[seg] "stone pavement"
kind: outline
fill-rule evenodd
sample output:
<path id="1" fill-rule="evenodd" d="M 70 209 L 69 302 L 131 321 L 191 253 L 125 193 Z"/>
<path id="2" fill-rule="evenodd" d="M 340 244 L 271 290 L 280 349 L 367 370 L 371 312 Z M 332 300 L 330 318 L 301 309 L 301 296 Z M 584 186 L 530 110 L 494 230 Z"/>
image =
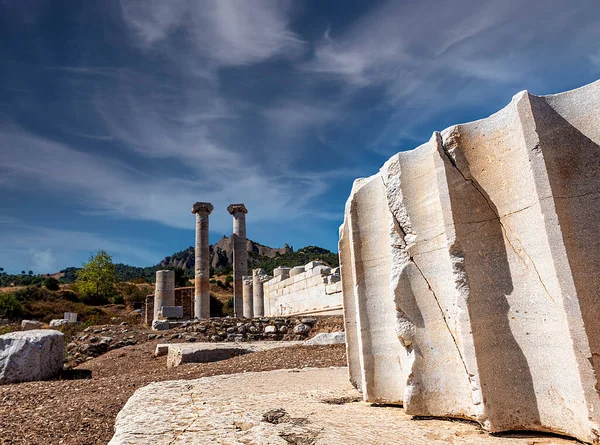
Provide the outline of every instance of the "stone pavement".
<path id="1" fill-rule="evenodd" d="M 573 445 L 575 441 L 533 433 L 524 433 L 516 435 L 494 436 L 484 433 L 476 423 L 435 419 L 414 420 L 399 407 L 372 406 L 362 401 L 360 394 L 348 383 L 348 368 L 309 368 L 300 370 L 280 370 L 267 372 L 226 375 L 183 381 L 170 381 L 152 384 L 136 391 L 117 417 L 114 436 L 109 445 L 174 444 L 247 444 L 334 444 L 338 445 L 371 444 L 435 445 L 446 444 L 477 445 Z"/>

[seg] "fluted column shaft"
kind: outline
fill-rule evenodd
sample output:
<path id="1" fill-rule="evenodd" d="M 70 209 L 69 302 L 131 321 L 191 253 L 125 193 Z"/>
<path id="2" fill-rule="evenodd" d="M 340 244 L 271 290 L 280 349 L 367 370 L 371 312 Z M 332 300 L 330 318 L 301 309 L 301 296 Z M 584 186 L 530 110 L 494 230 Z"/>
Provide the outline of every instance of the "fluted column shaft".
<path id="1" fill-rule="evenodd" d="M 195 256 L 195 275 L 194 314 L 195 318 L 210 318 L 210 264 L 209 241 L 209 216 L 214 207 L 209 203 L 195 203 L 191 211 L 196 214 L 196 233 Z"/>
<path id="2" fill-rule="evenodd" d="M 243 204 L 233 204 L 228 207 L 228 211 L 233 217 L 233 261 L 234 283 L 234 310 L 236 318 L 243 316 L 243 285 L 242 276 L 247 275 L 248 267 L 247 265 L 248 261 L 246 242 L 246 222 L 245 215 L 248 211 Z"/>
<path id="3" fill-rule="evenodd" d="M 253 303 L 253 277 L 249 276 L 243 276 L 243 316 L 246 318 L 251 318 L 254 316 Z"/>

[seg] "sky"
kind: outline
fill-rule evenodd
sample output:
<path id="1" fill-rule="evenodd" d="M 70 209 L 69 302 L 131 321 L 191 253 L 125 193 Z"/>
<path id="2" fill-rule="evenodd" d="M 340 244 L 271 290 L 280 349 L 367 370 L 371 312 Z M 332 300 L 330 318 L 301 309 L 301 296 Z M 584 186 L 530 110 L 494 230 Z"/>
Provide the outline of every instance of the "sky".
<path id="1" fill-rule="evenodd" d="M 488 116 L 506 105 L 516 93 L 524 89 L 536 94 L 551 94 L 579 87 L 600 78 L 600 2 L 596 0 L 422 0 L 418 1 L 308 0 L 283 1 L 237 0 L 89 0 L 84 2 L 53 0 L 0 0 L 0 267 L 13 274 L 25 269 L 44 274 L 83 264 L 97 249 L 105 249 L 115 261 L 140 266 L 154 265 L 164 257 L 194 244 L 195 220 L 190 211 L 195 201 L 209 201 L 215 208 L 210 218 L 210 243 L 232 232 L 232 218 L 225 209 L 229 203 L 245 203 L 247 210 L 248 238 L 271 247 L 317 245 L 337 252 L 338 230 L 354 178 L 373 175 L 392 154 L 420 146 L 438 129 Z"/>

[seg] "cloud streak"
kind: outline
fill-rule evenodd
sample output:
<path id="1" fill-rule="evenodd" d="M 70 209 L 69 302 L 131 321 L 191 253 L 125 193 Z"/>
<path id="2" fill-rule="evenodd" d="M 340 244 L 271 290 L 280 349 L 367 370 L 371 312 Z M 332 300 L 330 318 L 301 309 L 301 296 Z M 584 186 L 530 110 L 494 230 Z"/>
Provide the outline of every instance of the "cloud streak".
<path id="1" fill-rule="evenodd" d="M 300 37 L 289 29 L 289 5 L 285 2 L 273 0 L 264 0 L 252 2 L 233 0 L 210 0 L 199 2 L 191 0 L 178 0 L 167 2 L 159 0 L 121 0 L 121 6 L 124 20 L 135 34 L 140 44 L 147 48 L 155 49 L 177 34 L 199 56 L 209 60 L 217 66 L 235 66 L 253 64 L 275 57 L 290 57 L 300 53 L 305 44 Z"/>

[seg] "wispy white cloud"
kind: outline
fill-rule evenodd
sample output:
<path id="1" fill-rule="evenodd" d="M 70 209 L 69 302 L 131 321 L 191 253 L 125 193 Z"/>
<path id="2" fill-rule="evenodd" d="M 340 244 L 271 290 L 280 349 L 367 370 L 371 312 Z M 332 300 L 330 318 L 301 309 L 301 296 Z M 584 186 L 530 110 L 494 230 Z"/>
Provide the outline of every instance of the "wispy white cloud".
<path id="1" fill-rule="evenodd" d="M 282 171 L 276 174 L 248 161 L 236 161 L 236 156 L 232 154 L 230 159 L 216 150 L 202 162 L 202 152 L 184 159 L 188 161 L 194 159 L 198 166 L 191 165 L 192 172 L 186 180 L 159 172 L 141 172 L 122 162 L 99 155 L 80 152 L 70 147 L 26 133 L 12 131 L 0 133 L 0 145 L 9 149 L 0 152 L 0 163 L 11 172 L 14 179 L 9 185 L 14 188 L 40 187 L 47 191 L 68 191 L 70 197 L 78 197 L 80 210 L 129 219 L 156 221 L 171 227 L 189 228 L 193 221 L 189 210 L 192 203 L 198 200 L 211 200 L 220 211 L 216 211 L 211 221 L 211 228 L 226 233 L 230 228 L 230 216 L 223 210 L 232 202 L 244 202 L 251 211 L 261 209 L 252 216 L 254 221 L 275 220 L 281 221 L 311 212 L 310 201 L 327 190 L 330 185 L 327 179 L 331 173 L 298 173 Z M 168 156 L 177 156 L 177 151 L 171 146 L 165 146 L 166 150 L 173 149 Z"/>
<path id="2" fill-rule="evenodd" d="M 196 55 L 206 59 L 215 64 L 224 66 L 245 65 L 260 62 L 275 56 L 288 56 L 297 54 L 305 44 L 288 26 L 289 5 L 285 2 L 274 0 L 264 0 L 251 2 L 234 0 L 209 0 L 200 2 L 192 0 L 178 0 L 166 2 L 159 0 L 121 0 L 121 8 L 125 22 L 129 25 L 142 45 L 148 48 L 155 48 L 161 45 L 169 46 L 168 39 L 175 37 L 182 38 L 194 51 Z"/>
<path id="3" fill-rule="evenodd" d="M 586 35 L 589 41 L 598 35 L 598 22 L 582 19 L 593 4 L 587 1 L 574 2 L 569 9 L 562 8 L 560 0 L 535 0 L 527 3 L 527 14 L 522 13 L 523 4 L 519 1 L 465 0 L 457 2 L 440 2 L 433 0 L 424 0 L 417 2 L 403 2 L 387 1 L 374 8 L 343 30 L 330 28 L 315 46 L 313 57 L 300 65 L 301 69 L 325 79 L 342 81 L 347 95 L 366 88 L 376 88 L 384 93 L 379 109 L 388 108 L 389 122 L 375 139 L 374 146 L 383 140 L 393 144 L 411 128 L 443 111 L 474 103 L 474 98 L 480 104 L 503 88 L 512 92 L 527 85 L 526 81 L 539 66 L 545 63 L 556 63 L 554 55 L 548 48 L 555 45 L 564 49 L 581 47 L 580 35 Z M 578 33 L 572 32 L 576 26 Z"/>
<path id="4" fill-rule="evenodd" d="M 19 224 L 14 223 L 3 229 L 3 241 L 0 247 L 0 266 L 18 265 L 19 269 L 11 272 L 18 272 L 22 269 L 27 270 L 32 270 L 36 273 L 53 273 L 65 265 L 79 266 L 83 260 L 98 250 L 103 249 L 110 253 L 118 263 L 122 261 L 146 265 L 152 265 L 160 260 L 160 254 L 150 248 L 142 247 L 125 239 L 107 237 L 97 233 L 81 231 L 61 230 L 44 227 Z"/>

